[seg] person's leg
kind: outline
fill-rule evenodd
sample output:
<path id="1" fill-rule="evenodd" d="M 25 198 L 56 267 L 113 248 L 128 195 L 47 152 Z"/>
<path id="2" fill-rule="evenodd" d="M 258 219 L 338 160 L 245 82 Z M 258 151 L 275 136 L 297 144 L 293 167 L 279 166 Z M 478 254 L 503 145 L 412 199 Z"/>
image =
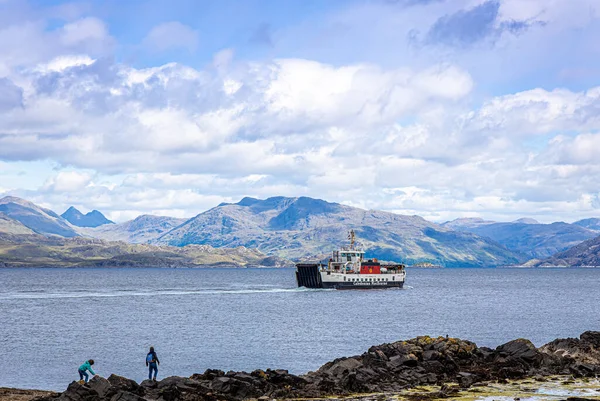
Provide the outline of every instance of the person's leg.
<path id="1" fill-rule="evenodd" d="M 88 381 L 88 375 L 87 371 L 84 371 L 83 374 L 85 377 L 85 383 L 89 382 Z"/>
<path id="2" fill-rule="evenodd" d="M 156 380 L 157 372 L 157 364 L 155 363 L 151 363 L 150 366 L 150 376 L 152 376 L 152 372 L 154 372 L 153 377 L 149 377 L 152 379 Z"/>
<path id="3" fill-rule="evenodd" d="M 81 370 L 78 370 L 79 375 L 80 377 L 80 381 L 83 381 L 84 378 L 83 373 Z"/>
<path id="4" fill-rule="evenodd" d="M 148 380 L 151 380 L 152 378 L 152 363 L 151 363 L 147 366 L 149 366 L 149 369 Z"/>

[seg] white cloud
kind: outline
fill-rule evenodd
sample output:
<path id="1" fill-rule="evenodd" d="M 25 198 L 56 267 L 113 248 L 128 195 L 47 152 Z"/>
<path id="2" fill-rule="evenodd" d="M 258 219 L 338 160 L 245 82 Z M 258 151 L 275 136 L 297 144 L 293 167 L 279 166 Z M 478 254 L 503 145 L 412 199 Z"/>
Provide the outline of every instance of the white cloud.
<path id="1" fill-rule="evenodd" d="M 66 56 L 59 56 L 53 59 L 47 63 L 41 63 L 36 66 L 36 71 L 43 73 L 54 72 L 60 72 L 72 67 L 84 66 L 88 66 L 94 63 L 96 60 L 93 59 L 86 55 L 68 55 Z"/>
<path id="2" fill-rule="evenodd" d="M 520 135 L 547 134 L 560 130 L 583 129 L 600 129 L 600 117 L 595 109 L 600 106 L 600 86 L 584 92 L 575 93 L 565 89 L 558 89 L 551 91 L 536 89 L 494 98 L 488 101 L 476 112 L 470 114 L 465 122 L 474 130 L 484 129 L 498 134 L 509 135 Z"/>
<path id="3" fill-rule="evenodd" d="M 408 69 L 384 70 L 372 65 L 354 65 L 336 68 L 313 61 L 292 59 L 294 60 L 279 60 L 272 66 L 274 79 L 270 82 L 265 92 L 265 96 L 270 112 L 284 118 L 295 118 L 322 123 L 343 124 L 343 120 L 368 123 L 388 122 L 408 114 L 418 112 L 431 101 L 458 100 L 470 92 L 472 84 L 469 74 L 453 66 L 442 66 L 415 72 Z"/>
<path id="4" fill-rule="evenodd" d="M 144 40 L 144 44 L 149 50 L 156 51 L 164 51 L 170 49 L 174 49 L 181 48 L 186 49 L 190 52 L 193 52 L 197 49 L 199 40 L 198 36 L 198 32 L 188 26 L 176 21 L 162 23 L 152 28 Z"/>
<path id="5" fill-rule="evenodd" d="M 568 182 L 586 171 L 560 168 L 568 160 L 591 160 L 592 154 L 584 151 L 596 145 L 595 136 L 576 138 L 556 135 L 568 130 L 600 128 L 595 111 L 600 90 L 593 88 L 585 92 L 532 90 L 488 99 L 476 111 L 469 111 L 465 101 L 474 85 L 467 73 L 452 65 L 435 66 L 418 72 L 407 69 L 386 70 L 369 64 L 335 67 L 311 61 L 293 59 L 259 65 L 255 63 L 242 74 L 237 66 L 226 76 L 173 64 L 140 71 L 127 66 L 76 63 L 77 69 L 38 68 L 18 76 L 27 88 L 23 109 L 0 114 L 6 134 L 0 138 L 0 157 L 34 160 L 49 158 L 61 164 L 96 172 L 101 176 L 118 173 L 124 176 L 122 182 L 110 185 L 92 183 L 90 175 L 71 172 L 52 176 L 41 190 L 63 205 L 77 197 L 78 204 L 90 204 L 86 197 L 102 204 L 115 216 L 119 216 L 118 204 L 127 204 L 128 211 L 176 210 L 191 215 L 222 201 L 235 201 L 244 196 L 305 195 L 376 208 L 427 214 L 430 218 L 490 211 L 497 215 L 517 213 L 519 206 L 536 214 L 540 205 L 579 204 L 582 195 L 591 193 L 585 185 L 575 186 Z M 228 80 L 240 83 L 237 92 L 224 93 L 222 84 Z M 542 138 L 534 154 L 526 142 L 534 133 Z M 39 84 L 51 73 L 55 84 L 48 87 Z M 558 181 L 571 189 L 557 193 L 554 187 Z"/>
<path id="6" fill-rule="evenodd" d="M 71 204 L 100 209 L 118 221 L 142 213 L 160 213 L 190 216 L 224 201 L 233 203 L 244 196 L 307 195 L 359 206 L 422 215 L 436 220 L 477 215 L 508 220 L 528 214 L 545 221 L 590 216 L 597 212 L 600 168 L 593 151 L 600 146 L 600 88 L 565 89 L 558 85 L 525 85 L 519 90 L 502 85 L 533 70 L 539 76 L 558 54 L 572 55 L 572 48 L 560 47 L 560 38 L 580 29 L 587 34 L 594 32 L 595 7 L 587 18 L 581 11 L 592 3 L 578 0 L 576 10 L 566 10 L 566 1 L 528 1 L 519 8 L 513 0 L 501 2 L 499 23 L 540 18 L 547 24 L 518 36 L 500 37 L 491 49 L 444 50 L 416 49 L 403 41 L 415 28 L 425 31 L 441 17 L 478 4 L 463 0 L 455 2 L 434 2 L 416 7 L 363 3 L 301 37 L 281 29 L 271 51 L 284 43 L 303 44 L 293 57 L 246 62 L 231 49 L 220 50 L 205 68 L 194 68 L 175 62 L 140 69 L 111 59 L 115 44 L 104 22 L 75 10 L 64 26 L 49 30 L 43 22 L 35 19 L 0 26 L 0 88 L 11 89 L 0 92 L 0 159 L 10 164 L 20 161 L 52 160 L 54 165 L 43 172 L 48 180 L 35 191 L 14 188 L 13 192 L 60 209 Z M 193 52 L 199 47 L 198 32 L 176 21 L 154 26 L 142 43 L 154 50 L 184 49 Z M 586 52 L 596 46 L 587 39 L 581 44 Z M 18 182 L 17 173 L 11 171 L 8 183 Z"/>
<path id="7" fill-rule="evenodd" d="M 91 184 L 92 176 L 88 173 L 73 171 L 62 171 L 57 174 L 46 181 L 43 190 L 62 193 L 74 192 L 82 190 Z"/>
<path id="8" fill-rule="evenodd" d="M 102 41 L 109 37 L 105 24 L 101 20 L 91 17 L 85 18 L 64 25 L 59 31 L 59 38 L 63 44 L 69 47 L 81 44 L 85 44 L 97 41 Z"/>

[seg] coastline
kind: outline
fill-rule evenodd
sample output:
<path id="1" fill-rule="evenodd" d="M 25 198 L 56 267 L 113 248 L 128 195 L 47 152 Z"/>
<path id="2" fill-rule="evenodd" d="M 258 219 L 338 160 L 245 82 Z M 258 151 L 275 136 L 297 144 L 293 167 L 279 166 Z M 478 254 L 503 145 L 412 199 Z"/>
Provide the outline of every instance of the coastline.
<path id="1" fill-rule="evenodd" d="M 359 393 L 336 397 L 332 396 L 311 399 L 333 401 L 338 400 L 351 401 L 355 400 L 366 401 L 396 401 L 400 400 L 415 401 L 442 400 L 450 398 L 457 401 L 498 400 L 507 399 L 518 400 L 525 399 L 539 401 L 552 401 L 556 400 L 573 401 L 600 401 L 600 379 L 586 378 L 574 379 L 570 376 L 551 376 L 553 377 L 516 380 L 509 380 L 505 383 L 497 383 L 493 382 L 479 383 L 469 388 L 462 388 L 455 384 L 438 386 L 432 385 L 409 388 L 398 392 L 382 393 Z M 28 401 L 46 397 L 58 397 L 59 393 L 40 390 L 28 390 L 0 387 L 0 401 Z M 264 401 L 260 398 L 249 398 L 248 401 Z"/>
<path id="2" fill-rule="evenodd" d="M 557 339 L 537 348 L 527 339 L 516 339 L 495 348 L 479 347 L 473 342 L 456 338 L 422 336 L 407 340 L 373 346 L 361 355 L 339 358 L 325 364 L 316 371 L 297 376 L 281 369 L 256 370 L 252 372 L 226 372 L 210 369 L 201 374 L 193 374 L 189 377 L 169 377 L 156 382 L 145 380 L 141 383 L 115 375 L 104 378 L 96 376 L 87 384 L 72 382 L 63 393 L 44 392 L 40 390 L 3 389 L 6 395 L 0 401 L 18 401 L 35 398 L 39 401 L 132 401 L 155 400 L 174 401 L 178 400 L 237 401 L 249 399 L 262 400 L 311 398 L 366 399 L 381 400 L 390 398 L 416 400 L 443 398 L 481 399 L 486 394 L 529 394 L 537 392 L 535 383 L 551 383 L 544 385 L 564 390 L 577 383 L 581 387 L 599 388 L 597 377 L 600 373 L 600 331 L 587 331 L 578 338 Z M 590 393 L 590 399 L 600 399 L 599 393 Z M 35 391 L 44 393 L 33 396 Z"/>

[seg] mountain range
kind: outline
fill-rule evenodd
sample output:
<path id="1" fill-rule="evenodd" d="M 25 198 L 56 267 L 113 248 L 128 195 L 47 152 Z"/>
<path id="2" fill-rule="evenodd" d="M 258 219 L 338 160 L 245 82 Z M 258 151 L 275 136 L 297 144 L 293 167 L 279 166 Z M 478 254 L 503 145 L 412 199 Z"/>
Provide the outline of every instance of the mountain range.
<path id="1" fill-rule="evenodd" d="M 526 266 L 537 267 L 600 267 L 600 237 L 595 237 L 579 244 L 565 251 L 556 254 L 548 258 L 541 260 L 532 260 L 525 264 Z"/>
<path id="2" fill-rule="evenodd" d="M 469 219 L 458 219 L 441 224 L 457 231 L 468 232 L 492 239 L 514 252 L 525 255 L 530 258 L 547 258 L 554 254 L 568 249 L 586 240 L 600 235 L 596 225 L 598 219 L 591 219 L 583 220 L 570 224 L 562 222 L 557 222 L 549 224 L 542 224 L 533 219 L 519 219 L 513 222 L 497 222 L 471 218 Z"/>
<path id="3" fill-rule="evenodd" d="M 51 210 L 40 207 L 31 202 L 17 197 L 8 196 L 0 199 L 0 213 L 2 213 L 8 218 L 19 223 L 35 233 L 43 235 L 56 235 L 69 238 L 79 236 L 75 227 Z M 13 223 L 13 231 L 17 226 Z"/>
<path id="4" fill-rule="evenodd" d="M 103 230 L 116 224 L 106 224 L 93 228 L 76 226 L 54 212 L 17 197 L 5 197 L 0 200 L 0 267 L 42 267 L 121 266 L 184 267 L 207 266 L 271 266 L 276 267 L 292 265 L 289 261 L 274 256 L 266 255 L 257 250 L 241 247 L 216 249 L 208 245 L 198 246 L 175 247 L 145 244 L 132 244 L 122 241 L 115 241 L 116 236 L 111 236 L 111 242 L 94 238 L 89 232 L 95 230 Z M 136 232 L 138 236 L 144 236 L 151 225 L 164 226 L 163 218 L 151 216 L 146 218 L 142 216 L 132 222 L 119 225 L 125 232 L 128 228 Z"/>
<path id="5" fill-rule="evenodd" d="M 253 249 L 265 258 L 273 257 L 271 264 L 282 265 L 281 260 L 314 260 L 326 257 L 334 249 L 347 243 L 347 231 L 353 229 L 369 257 L 405 263 L 410 265 L 428 263 L 449 267 L 458 266 L 491 266 L 532 264 L 600 235 L 600 219 L 585 219 L 572 224 L 562 223 L 542 224 L 532 219 L 526 218 L 506 223 L 469 218 L 436 224 L 417 216 L 409 216 L 374 210 L 366 210 L 306 197 L 274 197 L 263 200 L 247 197 L 236 203 L 224 203 L 188 219 L 161 216 L 143 215 L 124 223 L 114 224 L 99 212 L 84 215 L 72 206 L 62 216 L 20 198 L 6 197 L 0 200 L 0 233 L 24 236 L 39 235 L 50 238 L 54 237 L 100 239 L 105 241 L 91 242 L 88 246 L 106 247 L 113 241 L 154 247 L 173 254 L 185 254 L 190 246 L 207 246 L 213 249 Z M 123 253 L 144 253 L 131 248 L 121 247 Z M 242 265 L 256 262 L 257 256 L 251 261 L 238 263 Z M 73 220 L 84 227 L 77 226 L 67 219 Z"/>
<path id="6" fill-rule="evenodd" d="M 190 244 L 206 244 L 214 246 L 242 246 L 256 248 L 266 253 L 294 260 L 306 258 L 321 258 L 328 255 L 333 249 L 347 243 L 347 231 L 352 228 L 369 256 L 385 260 L 407 263 L 428 262 L 446 266 L 503 265 L 517 263 L 523 258 L 492 241 L 472 234 L 453 231 L 426 220 L 418 216 L 407 216 L 372 210 L 366 210 L 306 197 L 293 198 L 274 197 L 264 200 L 245 198 L 237 203 L 219 205 L 190 219 L 183 224 L 154 239 L 151 243 L 179 246 Z"/>
<path id="7" fill-rule="evenodd" d="M 89 229 L 78 230 L 84 235 L 91 237 L 109 240 L 118 240 L 133 243 L 149 243 L 166 233 L 186 222 L 189 219 L 163 216 L 145 215 L 141 215 L 134 219 L 123 223 L 117 224 L 104 225 Z"/>
<path id="8" fill-rule="evenodd" d="M 107 224 L 113 224 L 115 223 L 109 220 L 100 212 L 96 210 L 91 211 L 84 215 L 79 210 L 72 206 L 61 215 L 61 216 L 70 223 L 76 226 L 81 227 L 96 227 Z"/>

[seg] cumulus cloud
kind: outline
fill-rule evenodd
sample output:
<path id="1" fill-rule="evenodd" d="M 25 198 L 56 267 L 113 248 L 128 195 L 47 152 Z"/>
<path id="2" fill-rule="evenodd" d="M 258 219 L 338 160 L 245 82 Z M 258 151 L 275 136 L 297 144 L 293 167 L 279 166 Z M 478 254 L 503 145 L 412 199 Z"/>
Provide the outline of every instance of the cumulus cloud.
<path id="1" fill-rule="evenodd" d="M 35 19 L 15 20 L 4 25 L 0 24 L 0 72 L 0 76 L 9 76 L 15 69 L 32 67 L 40 63 L 46 63 L 58 57 L 69 57 L 74 54 L 92 58 L 103 57 L 110 54 L 114 46 L 114 40 L 109 34 L 103 21 L 96 18 L 88 17 L 72 21 L 54 30 L 48 30 L 44 21 Z"/>
<path id="2" fill-rule="evenodd" d="M 144 44 L 149 50 L 156 51 L 163 51 L 171 49 L 185 49 L 192 53 L 197 49 L 199 40 L 198 36 L 198 32 L 188 26 L 176 21 L 162 23 L 152 28 L 144 40 Z"/>
<path id="3" fill-rule="evenodd" d="M 524 64 L 508 68 L 497 59 L 515 60 L 514 39 L 528 52 L 539 51 L 548 32 L 557 36 L 570 29 L 595 29 L 588 18 L 574 12 L 564 21 L 557 10 L 565 10 L 565 2 L 526 1 L 520 9 L 514 1 L 398 1 L 398 8 L 375 1 L 336 18 L 337 25 L 354 27 L 362 17 L 368 27 L 358 32 L 392 40 L 367 40 L 371 47 L 386 42 L 383 61 L 375 57 L 351 61 L 299 56 L 247 61 L 230 48 L 215 53 L 209 66 L 196 68 L 175 62 L 146 67 L 114 62 L 111 56 L 115 43 L 103 21 L 76 12 L 61 26 L 50 29 L 38 20 L 0 25 L 0 117 L 0 159 L 6 162 L 51 160 L 57 165 L 38 188 L 13 188 L 10 192 L 59 209 L 74 204 L 90 210 L 99 209 L 118 221 L 138 213 L 161 213 L 188 217 L 222 202 L 234 202 L 245 196 L 313 196 L 357 206 L 421 215 L 435 220 L 476 215 L 508 220 L 530 214 L 544 221 L 591 216 L 597 211 L 600 167 L 592 151 L 600 146 L 600 88 L 574 89 L 528 86 L 492 94 L 481 88 L 483 75 L 492 81 L 494 67 L 508 77 Z M 154 27 L 143 43 L 159 51 L 182 49 L 192 52 L 198 48 L 198 32 L 175 21 Z M 457 49 L 454 57 L 431 56 L 431 48 L 416 49 L 414 61 L 397 42 L 407 31 L 417 26 L 430 34 L 430 41 Z M 520 22 L 543 21 L 546 25 L 524 31 L 521 36 L 501 34 L 520 28 Z M 499 39 L 498 55 L 471 45 L 491 39 Z M 286 33 L 278 31 L 278 39 L 272 50 L 286 42 Z M 31 46 L 27 49 L 10 41 L 8 34 Z M 321 35 L 330 44 L 342 39 Z"/>
<path id="4" fill-rule="evenodd" d="M 111 185 L 98 184 L 90 175 L 69 170 L 52 177 L 39 191 L 64 205 L 75 196 L 81 205 L 87 197 L 107 206 L 110 217 L 128 216 L 132 209 L 142 212 L 173 209 L 189 215 L 212 202 L 235 201 L 243 196 L 306 195 L 366 207 L 412 212 L 435 218 L 494 210 L 498 215 L 529 211 L 535 213 L 540 204 L 579 203 L 582 195 L 589 193 L 584 184 L 559 193 L 551 188 L 562 179 L 565 185 L 582 170 L 569 173 L 558 168 L 572 159 L 588 160 L 576 151 L 592 147 L 596 138 L 561 139 L 555 135 L 583 127 L 600 129 L 596 110 L 600 90 L 594 88 L 584 92 L 534 90 L 491 98 L 474 111 L 459 103 L 469 95 L 474 84 L 468 73 L 456 66 L 444 64 L 416 71 L 407 68 L 385 69 L 367 63 L 337 67 L 309 60 L 285 59 L 221 71 L 198 70 L 176 64 L 147 69 L 111 64 L 100 65 L 87 59 L 73 59 L 85 61 L 56 63 L 61 68 L 36 68 L 21 72 L 19 78 L 29 90 L 24 93 L 24 108 L 0 114 L 4 130 L 0 138 L 0 156 L 5 160 L 51 160 L 104 175 L 119 174 L 125 178 Z M 546 153 L 531 157 L 524 138 L 551 135 L 554 141 L 541 146 Z M 123 214 L 114 206 L 123 202 L 132 206 Z M 453 212 L 439 212 L 440 204 Z M 235 91 L 223 89 L 234 82 Z"/>
<path id="5" fill-rule="evenodd" d="M 23 98 L 23 90 L 7 78 L 0 78 L 0 112 L 4 112 L 14 108 L 22 106 Z"/>
<path id="6" fill-rule="evenodd" d="M 511 19 L 507 20 L 499 20 L 499 11 L 501 4 L 499 0 L 488 0 L 469 9 L 462 9 L 452 14 L 446 15 L 438 19 L 429 30 L 424 41 L 430 44 L 442 44 L 456 46 L 468 46 L 485 39 L 491 38 L 493 39 L 505 32 L 517 34 L 525 30 L 533 24 L 533 21 Z M 503 14 L 506 17 L 508 13 Z"/>
<path id="7" fill-rule="evenodd" d="M 91 184 L 92 177 L 89 173 L 73 171 L 62 171 L 47 180 L 43 187 L 45 191 L 57 192 L 61 193 L 79 191 Z"/>

